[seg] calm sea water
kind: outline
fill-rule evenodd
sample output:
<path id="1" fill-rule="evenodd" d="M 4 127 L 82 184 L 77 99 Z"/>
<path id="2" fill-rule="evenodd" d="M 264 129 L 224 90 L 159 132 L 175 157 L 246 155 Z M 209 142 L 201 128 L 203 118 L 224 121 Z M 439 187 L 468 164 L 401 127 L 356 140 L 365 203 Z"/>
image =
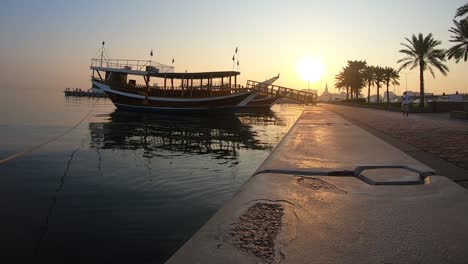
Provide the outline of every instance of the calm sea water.
<path id="1" fill-rule="evenodd" d="M 117 111 L 107 99 L 65 99 L 62 95 L 30 105 L 23 105 L 11 95 L 4 98 L 0 121 L 0 159 L 49 139 L 66 131 L 89 113 L 88 117 L 79 126 L 63 137 L 35 151 L 0 166 L 0 257 L 0 263 L 163 263 L 196 232 L 251 175 L 294 123 L 303 110 L 302 105 L 275 105 L 270 112 L 209 116 L 139 114 Z"/>

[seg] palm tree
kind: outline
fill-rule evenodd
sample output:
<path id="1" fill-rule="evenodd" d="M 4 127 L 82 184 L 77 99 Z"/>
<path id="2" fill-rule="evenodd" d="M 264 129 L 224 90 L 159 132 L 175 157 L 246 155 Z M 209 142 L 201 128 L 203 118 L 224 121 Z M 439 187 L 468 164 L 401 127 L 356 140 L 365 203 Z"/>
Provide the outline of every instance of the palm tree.
<path id="1" fill-rule="evenodd" d="M 349 71 L 350 77 L 350 82 L 351 92 L 355 94 L 355 99 L 359 99 L 360 90 L 363 86 L 364 85 L 363 72 L 368 62 L 364 61 L 359 61 L 355 60 L 353 61 L 348 61 L 348 63 L 347 67 Z"/>
<path id="2" fill-rule="evenodd" d="M 468 14 L 468 3 L 462 6 L 457 9 L 456 16 L 454 17 L 460 17 L 464 16 Z"/>
<path id="3" fill-rule="evenodd" d="M 449 31 L 455 35 L 451 36 L 450 42 L 454 42 L 458 44 L 453 46 L 447 51 L 447 55 L 448 59 L 454 58 L 457 64 L 462 57 L 466 63 L 468 55 L 468 19 L 464 19 L 460 21 L 453 20 L 455 27 L 451 27 Z"/>
<path id="4" fill-rule="evenodd" d="M 341 89 L 346 88 L 346 100 L 350 99 L 349 98 L 349 91 L 350 85 L 349 70 L 346 68 L 348 67 L 343 67 L 341 71 L 337 74 L 335 78 L 336 80 L 335 87 L 341 90 Z"/>
<path id="5" fill-rule="evenodd" d="M 384 81 L 385 73 L 384 68 L 380 67 L 381 66 L 376 66 L 374 70 L 375 77 L 374 81 L 375 85 L 377 88 L 377 103 L 381 102 L 380 101 L 380 94 L 379 92 L 381 85 Z"/>
<path id="6" fill-rule="evenodd" d="M 421 96 L 420 107 L 424 107 L 424 71 L 428 69 L 435 79 L 435 74 L 432 66 L 436 67 L 445 77 L 450 69 L 443 63 L 445 60 L 445 50 L 435 48 L 440 45 L 442 41 L 435 40 L 430 32 L 426 37 L 421 33 L 417 36 L 413 34 L 411 39 L 405 38 L 408 43 L 402 43 L 400 44 L 407 48 L 398 51 L 408 56 L 399 60 L 398 63 L 402 63 L 399 69 L 408 68 L 413 69 L 419 66 L 420 78 L 420 92 Z"/>
<path id="7" fill-rule="evenodd" d="M 398 83 L 399 77 L 400 77 L 398 72 L 394 69 L 391 67 L 385 67 L 383 71 L 384 73 L 384 81 L 386 84 L 386 88 L 387 88 L 386 92 L 387 102 L 387 108 L 389 105 L 389 86 L 390 84 L 395 85 L 399 85 L 399 81 Z"/>
<path id="8" fill-rule="evenodd" d="M 370 90 L 371 86 L 373 86 L 375 82 L 375 66 L 366 66 L 363 71 L 363 78 L 368 87 L 368 92 L 367 101 L 369 104 L 370 100 Z"/>

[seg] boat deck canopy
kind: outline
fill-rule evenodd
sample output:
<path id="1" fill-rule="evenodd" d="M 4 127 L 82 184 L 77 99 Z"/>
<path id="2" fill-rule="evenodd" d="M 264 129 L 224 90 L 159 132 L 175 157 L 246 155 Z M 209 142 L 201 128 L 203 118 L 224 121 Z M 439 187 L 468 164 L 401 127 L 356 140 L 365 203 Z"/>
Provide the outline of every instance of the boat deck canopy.
<path id="1" fill-rule="evenodd" d="M 147 76 L 171 79 L 208 79 L 230 77 L 234 77 L 241 74 L 237 71 L 226 71 L 204 72 L 174 72 L 174 67 L 155 62 L 154 61 L 114 59 L 92 59 L 90 69 L 98 71 L 113 72 L 134 75 Z"/>
<path id="2" fill-rule="evenodd" d="M 113 72 L 124 73 L 132 75 L 148 76 L 155 77 L 171 79 L 211 79 L 216 78 L 233 77 L 241 74 L 237 71 L 226 71 L 204 72 L 159 72 L 149 71 L 133 70 L 113 68 L 99 67 L 91 67 L 91 69 L 100 71 Z"/>
<path id="3" fill-rule="evenodd" d="M 183 72 L 161 73 L 155 73 L 149 72 L 149 76 L 164 78 L 172 79 L 170 78 L 177 79 L 211 79 L 215 78 L 232 77 L 236 76 L 240 74 L 240 72 L 234 71 L 219 71 L 215 72 Z"/>

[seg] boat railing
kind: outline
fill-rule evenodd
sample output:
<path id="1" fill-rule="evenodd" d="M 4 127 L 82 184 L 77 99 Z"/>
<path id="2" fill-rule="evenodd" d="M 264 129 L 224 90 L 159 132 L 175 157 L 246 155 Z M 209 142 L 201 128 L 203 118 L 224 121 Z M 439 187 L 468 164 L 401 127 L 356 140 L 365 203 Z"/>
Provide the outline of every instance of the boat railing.
<path id="1" fill-rule="evenodd" d="M 265 95 L 277 97 L 283 97 L 296 100 L 315 104 L 317 99 L 317 94 L 290 88 L 280 86 L 264 84 L 265 83 L 249 80 L 247 82 L 246 89 L 253 90 Z"/>
<path id="2" fill-rule="evenodd" d="M 98 68 L 119 69 L 123 70 L 144 71 L 158 72 L 165 73 L 174 72 L 174 67 L 166 65 L 156 62 L 149 60 L 138 60 L 116 59 L 103 59 L 91 59 L 91 68 Z"/>
<path id="3" fill-rule="evenodd" d="M 111 90 L 112 89 L 124 92 L 129 93 L 145 96 L 158 96 L 181 97 L 203 97 L 216 96 L 231 95 L 240 93 L 249 92 L 250 90 L 243 86 L 239 85 L 231 85 L 227 84 L 211 85 L 206 84 L 201 86 L 200 85 L 192 86 L 183 85 L 171 86 L 165 86 L 157 85 L 147 86 L 143 84 L 134 84 L 128 83 L 124 85 L 120 84 L 111 84 L 96 77 L 91 76 L 91 80 L 107 84 L 112 86 Z"/>
<path id="4" fill-rule="evenodd" d="M 148 86 L 140 84 L 135 85 L 113 86 L 112 89 L 127 93 L 135 94 L 145 96 L 157 96 L 168 97 L 183 98 L 200 97 L 221 96 L 230 95 L 249 91 L 240 86 L 236 87 L 229 87 L 228 85 L 212 86 L 205 85 L 201 86 L 176 86 L 172 87 L 156 86 Z"/>

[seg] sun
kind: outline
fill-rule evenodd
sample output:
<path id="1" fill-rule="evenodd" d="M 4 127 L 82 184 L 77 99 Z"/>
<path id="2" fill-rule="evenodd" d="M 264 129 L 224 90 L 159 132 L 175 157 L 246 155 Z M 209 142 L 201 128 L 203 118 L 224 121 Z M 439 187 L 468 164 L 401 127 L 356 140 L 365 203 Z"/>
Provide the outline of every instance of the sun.
<path id="1" fill-rule="evenodd" d="M 325 70 L 324 67 L 323 63 L 318 59 L 311 57 L 306 56 L 300 59 L 297 64 L 297 69 L 298 73 L 301 77 L 303 79 L 310 82 L 315 82 L 320 80 L 323 75 Z"/>

